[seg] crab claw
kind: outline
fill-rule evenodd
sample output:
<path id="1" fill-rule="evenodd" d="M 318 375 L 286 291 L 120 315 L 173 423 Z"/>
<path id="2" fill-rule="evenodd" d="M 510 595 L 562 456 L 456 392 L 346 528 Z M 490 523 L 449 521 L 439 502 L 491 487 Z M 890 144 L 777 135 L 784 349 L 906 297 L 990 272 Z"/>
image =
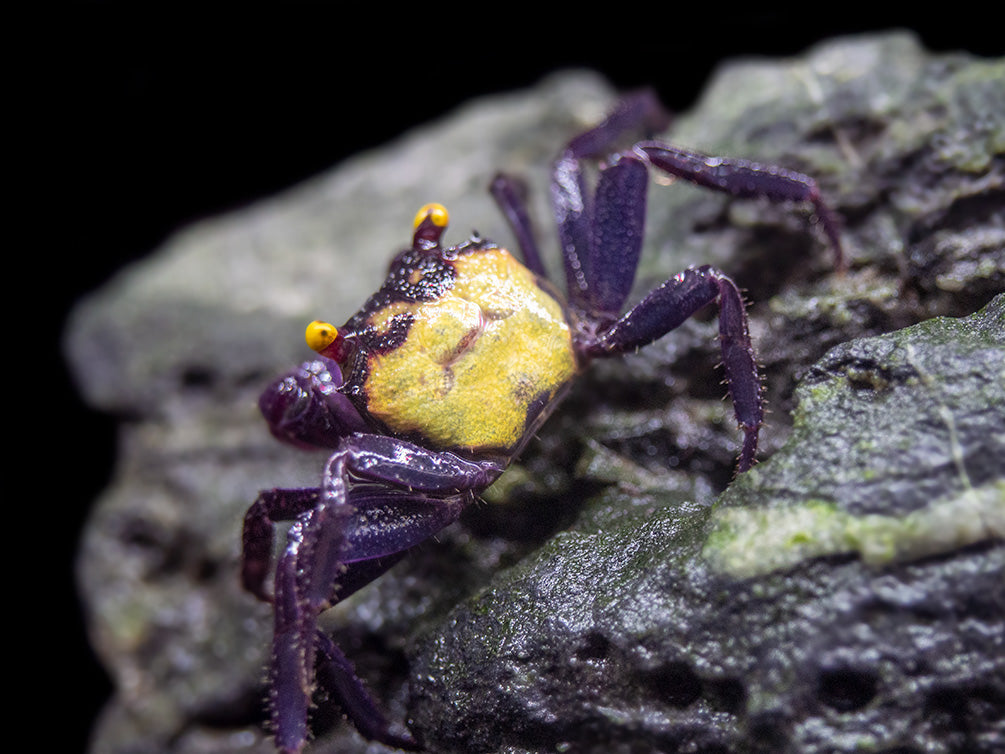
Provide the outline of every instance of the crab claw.
<path id="1" fill-rule="evenodd" d="M 366 425 L 348 398 L 337 390 L 343 381 L 341 370 L 333 360 L 322 357 L 305 363 L 272 383 L 259 398 L 259 407 L 274 436 L 283 441 L 302 448 L 335 447 L 341 438 L 354 432 L 365 430 Z"/>

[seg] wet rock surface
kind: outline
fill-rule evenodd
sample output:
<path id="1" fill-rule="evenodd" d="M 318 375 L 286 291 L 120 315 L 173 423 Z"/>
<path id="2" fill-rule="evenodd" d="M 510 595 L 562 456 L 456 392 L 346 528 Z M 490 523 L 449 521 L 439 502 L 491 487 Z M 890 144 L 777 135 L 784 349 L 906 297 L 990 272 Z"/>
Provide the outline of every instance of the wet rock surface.
<path id="1" fill-rule="evenodd" d="M 414 726 L 442 751 L 542 751 L 560 744 L 575 751 L 994 751 L 1005 735 L 1005 478 L 1005 297 L 999 297 L 982 312 L 966 319 L 941 318 L 897 332 L 840 345 L 818 362 L 800 386 L 795 433 L 777 454 L 733 484 L 713 507 L 666 503 L 660 490 L 614 485 L 589 501 L 577 523 L 451 612 L 442 626 L 423 636 L 412 656 Z"/>

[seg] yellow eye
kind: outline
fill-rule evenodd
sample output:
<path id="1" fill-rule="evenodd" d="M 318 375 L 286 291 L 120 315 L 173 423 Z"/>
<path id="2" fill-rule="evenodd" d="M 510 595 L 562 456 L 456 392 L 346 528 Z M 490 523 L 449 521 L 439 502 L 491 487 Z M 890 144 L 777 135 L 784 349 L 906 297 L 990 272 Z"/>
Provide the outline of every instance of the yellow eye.
<path id="1" fill-rule="evenodd" d="M 305 338 L 308 345 L 311 349 L 320 352 L 338 338 L 338 331 L 335 326 L 327 322 L 316 320 L 308 324 L 305 334 Z"/>
<path id="2" fill-rule="evenodd" d="M 413 228 L 418 228 L 428 215 L 433 224 L 438 227 L 444 228 L 448 225 L 449 219 L 449 214 L 447 210 L 443 205 L 436 203 L 429 203 L 420 208 L 415 217 L 413 224 Z"/>

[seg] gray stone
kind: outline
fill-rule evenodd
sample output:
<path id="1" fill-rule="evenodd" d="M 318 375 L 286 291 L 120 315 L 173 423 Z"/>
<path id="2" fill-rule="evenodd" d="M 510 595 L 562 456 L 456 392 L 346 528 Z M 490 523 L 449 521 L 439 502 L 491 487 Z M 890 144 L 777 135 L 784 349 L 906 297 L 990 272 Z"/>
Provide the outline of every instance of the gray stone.
<path id="1" fill-rule="evenodd" d="M 987 750 L 1002 733 L 1002 550 L 1000 545 L 1002 408 L 992 369 L 1001 369 L 1001 303 L 956 326 L 943 319 L 884 338 L 861 340 L 937 317 L 971 315 L 1005 288 L 1005 61 L 927 53 L 907 34 L 837 40 L 786 61 L 739 61 L 720 69 L 697 108 L 677 118 L 667 138 L 698 149 L 782 164 L 814 175 L 843 221 L 850 271 L 839 277 L 806 209 L 732 200 L 687 186 L 653 187 L 646 252 L 636 294 L 691 264 L 714 263 L 746 287 L 771 413 L 763 435 L 764 463 L 727 490 L 738 442 L 716 372 L 715 322 L 698 318 L 640 354 L 594 366 L 522 458 L 466 517 L 323 618 L 395 719 L 409 718 L 434 751 L 545 751 L 685 749 L 854 750 L 855 745 L 937 751 Z M 114 480 L 97 504 L 83 541 L 78 572 L 95 647 L 116 683 L 116 695 L 96 728 L 95 752 L 271 751 L 261 727 L 264 665 L 270 633 L 269 609 L 241 593 L 237 579 L 241 517 L 261 487 L 315 484 L 323 457 L 280 447 L 255 413 L 255 397 L 270 377 L 306 356 L 302 326 L 317 316 L 341 322 L 374 290 L 392 253 L 407 243 L 417 206 L 439 200 L 452 210 L 451 242 L 474 230 L 507 243 L 511 237 L 483 189 L 499 167 L 527 176 L 552 269 L 557 255 L 545 204 L 548 162 L 563 141 L 600 118 L 615 94 L 594 74 L 569 73 L 547 79 L 530 91 L 483 99 L 280 196 L 185 230 L 82 304 L 70 319 L 64 347 L 87 401 L 124 419 Z M 324 703 L 317 713 L 317 751 L 374 751 Z M 858 442 L 836 440 L 850 410 Z M 753 556 L 746 542 L 777 542 Z"/>
<path id="2" fill-rule="evenodd" d="M 783 449 L 732 485 L 713 507 L 676 503 L 656 487 L 615 484 L 586 504 L 575 527 L 561 533 L 452 611 L 411 653 L 414 726 L 437 751 L 749 751 L 991 751 L 1005 743 L 1005 335 L 1005 295 L 966 319 L 940 318 L 903 330 L 838 346 L 814 367 L 800 388 L 796 431 Z"/>

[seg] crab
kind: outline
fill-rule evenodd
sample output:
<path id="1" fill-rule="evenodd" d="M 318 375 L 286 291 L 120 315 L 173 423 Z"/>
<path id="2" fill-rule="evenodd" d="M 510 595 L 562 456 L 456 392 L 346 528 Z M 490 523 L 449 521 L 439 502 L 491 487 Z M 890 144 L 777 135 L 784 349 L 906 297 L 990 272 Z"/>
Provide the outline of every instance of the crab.
<path id="1" fill-rule="evenodd" d="M 564 262 L 567 294 L 564 298 L 549 284 L 517 181 L 500 173 L 489 187 L 512 229 L 523 259 L 477 234 L 457 246 L 440 245 L 449 218 L 443 205 L 427 204 L 415 216 L 411 246 L 393 258 L 385 282 L 341 328 L 318 320 L 307 326 L 306 341 L 317 355 L 269 385 L 258 405 L 275 437 L 299 447 L 331 449 L 318 487 L 264 489 L 245 515 L 241 579 L 247 591 L 274 606 L 274 635 L 269 677 L 272 727 L 277 747 L 284 752 L 301 752 L 310 734 L 308 721 L 313 691 L 320 685 L 365 737 L 406 750 L 421 750 L 421 744 L 404 725 L 391 724 L 337 645 L 317 627 L 319 614 L 380 576 L 412 549 L 450 524 L 500 476 L 565 395 L 571 382 L 591 361 L 637 350 L 668 333 L 708 304 L 718 303 L 721 361 L 742 439 L 736 470 L 744 473 L 755 461 L 762 410 L 761 387 L 742 294 L 732 279 L 708 265 L 680 271 L 623 314 L 641 251 L 649 169 L 734 195 L 810 203 L 842 266 L 838 226 L 812 178 L 782 168 L 707 156 L 656 141 L 642 141 L 618 152 L 615 145 L 630 132 L 656 131 L 667 123 L 653 94 L 626 96 L 601 124 L 571 140 L 553 165 L 551 194 Z M 278 522 L 291 522 L 268 589 Z M 594 193 L 588 193 L 584 167 L 591 159 L 601 163 Z"/>

